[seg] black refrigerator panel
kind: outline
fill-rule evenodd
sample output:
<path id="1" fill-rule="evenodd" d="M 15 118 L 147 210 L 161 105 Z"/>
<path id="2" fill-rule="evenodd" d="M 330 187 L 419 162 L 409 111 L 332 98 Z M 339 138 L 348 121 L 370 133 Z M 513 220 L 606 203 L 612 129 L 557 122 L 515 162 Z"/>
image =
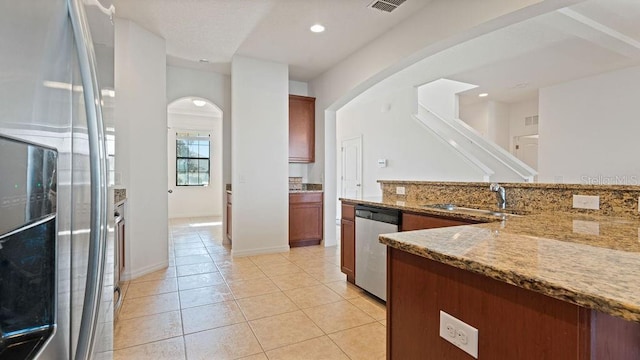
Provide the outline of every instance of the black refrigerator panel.
<path id="1" fill-rule="evenodd" d="M 56 310 L 57 300 L 56 283 L 57 259 L 56 255 L 57 243 L 56 229 L 57 161 L 57 152 L 52 149 L 5 137 L 0 135 L 0 178 L 0 270 L 0 360 L 34 358 L 52 336 L 56 325 Z"/>

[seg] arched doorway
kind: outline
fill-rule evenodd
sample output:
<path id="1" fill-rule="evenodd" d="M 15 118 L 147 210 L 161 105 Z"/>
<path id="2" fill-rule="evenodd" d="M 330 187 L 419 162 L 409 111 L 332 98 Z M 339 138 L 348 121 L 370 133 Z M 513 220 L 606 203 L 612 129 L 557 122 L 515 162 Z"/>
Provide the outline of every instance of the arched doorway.
<path id="1" fill-rule="evenodd" d="M 223 202 L 222 193 L 223 182 L 222 173 L 222 133 L 223 113 L 219 106 L 206 99 L 198 97 L 184 97 L 169 103 L 167 110 L 167 122 L 168 182 L 169 186 L 168 201 L 168 219 L 193 218 L 217 218 L 222 219 L 223 213 L 222 206 Z"/>

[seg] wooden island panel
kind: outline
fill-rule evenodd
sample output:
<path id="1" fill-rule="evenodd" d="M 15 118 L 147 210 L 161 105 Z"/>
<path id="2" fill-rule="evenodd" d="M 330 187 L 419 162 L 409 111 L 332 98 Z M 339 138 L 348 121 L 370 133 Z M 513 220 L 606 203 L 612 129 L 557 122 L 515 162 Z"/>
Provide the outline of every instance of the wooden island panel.
<path id="1" fill-rule="evenodd" d="M 402 212 L 401 231 L 407 231 L 427 229 L 444 227 L 466 225 L 478 223 L 470 220 L 463 220 L 441 217 Z"/>
<path id="2" fill-rule="evenodd" d="M 355 206 L 348 204 L 342 204 L 341 209 L 342 216 L 341 221 L 341 270 L 347 277 L 347 281 L 351 283 L 355 283 Z"/>
<path id="3" fill-rule="evenodd" d="M 447 265 L 393 248 L 388 248 L 387 359 L 470 359 L 469 355 L 439 336 L 439 311 L 444 311 L 479 330 L 478 359 L 517 359 L 521 360 L 558 359 L 602 359 L 630 360 L 640 358 L 640 324 L 617 318 L 451 266 Z"/>

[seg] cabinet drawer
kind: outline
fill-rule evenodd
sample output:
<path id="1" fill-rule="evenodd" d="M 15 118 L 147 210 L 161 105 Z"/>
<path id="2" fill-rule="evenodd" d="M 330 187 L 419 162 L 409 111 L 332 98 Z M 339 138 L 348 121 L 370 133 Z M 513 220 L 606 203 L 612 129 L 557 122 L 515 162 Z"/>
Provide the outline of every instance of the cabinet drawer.
<path id="1" fill-rule="evenodd" d="M 444 227 L 456 226 L 474 224 L 478 222 L 464 220 L 422 215 L 407 213 L 402 213 L 402 220 L 401 231 L 406 231 L 428 229 Z"/>
<path id="2" fill-rule="evenodd" d="M 342 204 L 341 209 L 341 218 L 347 220 L 355 221 L 355 207 L 354 205 L 346 204 Z"/>
<path id="3" fill-rule="evenodd" d="M 323 201 L 323 192 L 314 192 L 312 193 L 290 193 L 289 204 L 302 203 L 318 203 Z"/>

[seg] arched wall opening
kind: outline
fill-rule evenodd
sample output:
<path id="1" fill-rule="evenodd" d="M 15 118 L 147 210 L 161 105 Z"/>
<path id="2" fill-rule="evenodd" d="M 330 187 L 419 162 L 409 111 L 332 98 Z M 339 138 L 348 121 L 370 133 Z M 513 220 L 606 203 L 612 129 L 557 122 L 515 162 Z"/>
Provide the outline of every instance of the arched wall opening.
<path id="1" fill-rule="evenodd" d="M 168 215 L 170 219 L 181 218 L 216 217 L 223 218 L 223 200 L 222 196 L 223 180 L 222 168 L 223 160 L 223 112 L 220 107 L 207 99 L 195 96 L 189 96 L 180 98 L 170 103 L 167 108 L 167 126 L 168 182 L 169 186 L 168 201 Z M 185 175 L 183 164 L 190 167 L 186 170 L 191 174 Z M 178 147 L 185 149 L 178 160 L 179 151 Z M 184 160 L 185 155 L 198 159 Z M 208 139 L 208 155 L 204 146 Z M 208 170 L 208 176 L 204 175 Z"/>

